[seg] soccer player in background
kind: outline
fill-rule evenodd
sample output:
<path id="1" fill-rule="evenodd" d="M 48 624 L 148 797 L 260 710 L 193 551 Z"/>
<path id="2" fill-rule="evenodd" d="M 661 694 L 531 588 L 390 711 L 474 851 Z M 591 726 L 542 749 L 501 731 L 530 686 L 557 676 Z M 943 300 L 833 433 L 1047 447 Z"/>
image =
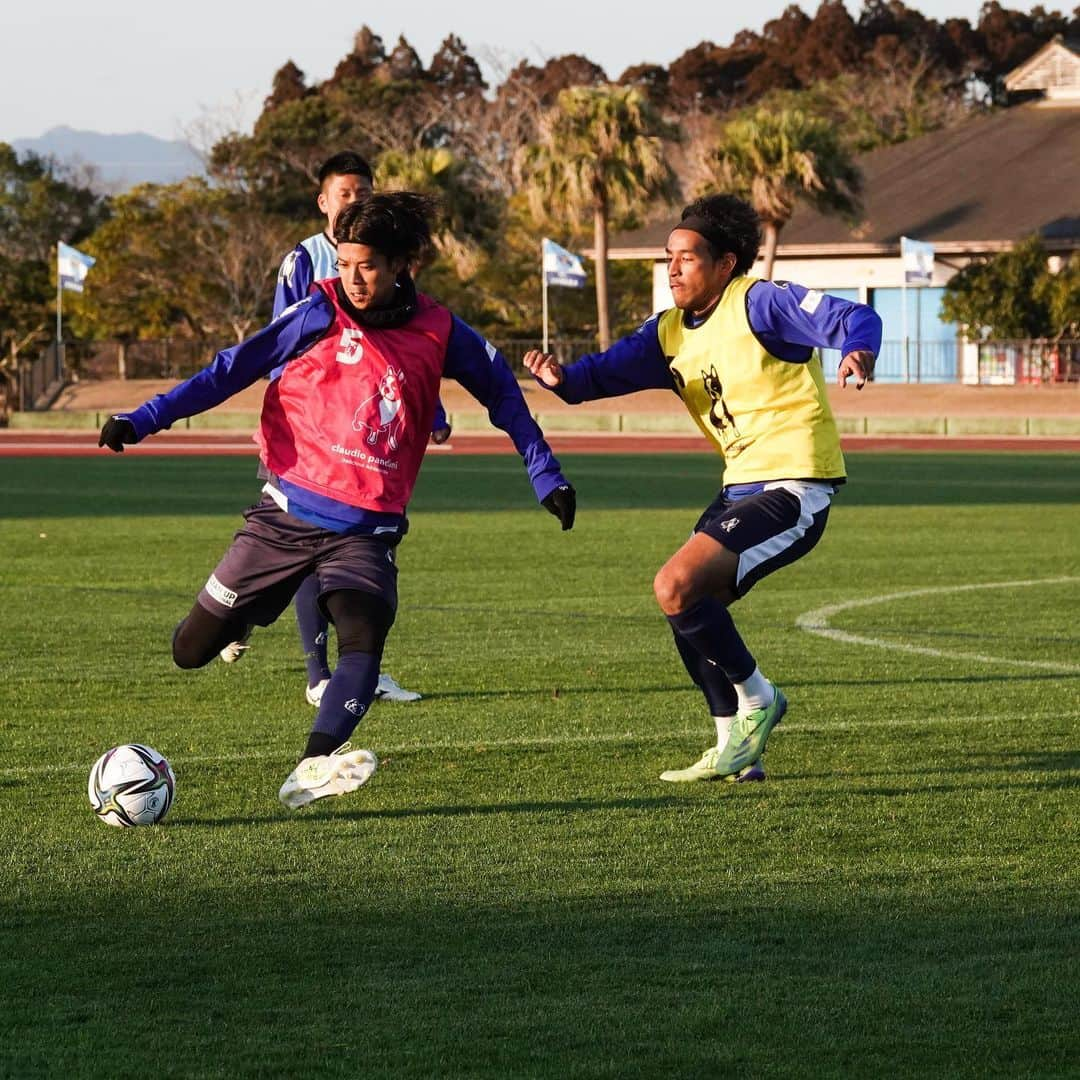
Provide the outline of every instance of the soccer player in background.
<path id="1" fill-rule="evenodd" d="M 245 511 L 245 523 L 174 634 L 171 653 L 179 668 L 198 668 L 212 660 L 226 643 L 241 639 L 250 625 L 267 626 L 280 616 L 303 581 L 313 572 L 319 584 L 319 603 L 337 630 L 338 660 L 321 700 L 301 761 L 282 786 L 278 797 L 289 809 L 356 789 L 372 775 L 377 763 L 371 751 L 349 749 L 347 741 L 374 698 L 383 646 L 397 610 L 397 571 L 393 551 L 407 530 L 406 510 L 426 448 L 443 375 L 456 379 L 486 407 L 493 424 L 507 432 L 523 459 L 538 500 L 568 529 L 573 525 L 576 500 L 502 356 L 475 331 L 434 300 L 416 291 L 408 270 L 430 243 L 429 199 L 409 193 L 385 193 L 346 206 L 334 222 L 340 278 L 318 282 L 313 292 L 247 340 L 220 352 L 205 370 L 133 411 L 107 420 L 98 443 L 116 452 L 184 418 L 209 409 L 279 368 L 265 395 L 257 440 L 268 479 L 261 502 Z"/>
<path id="2" fill-rule="evenodd" d="M 823 534 L 832 497 L 845 479 L 845 467 L 816 347 L 840 349 L 837 383 L 844 388 L 851 377 L 860 390 L 871 372 L 881 341 L 881 318 L 870 308 L 796 285 L 747 277 L 760 247 L 760 223 L 752 207 L 736 197 L 716 194 L 688 205 L 668 238 L 669 281 L 676 306 L 647 320 L 639 330 L 602 352 L 563 368 L 553 356 L 530 350 L 523 362 L 541 384 L 571 404 L 653 388 L 669 388 L 680 396 L 694 421 L 724 459 L 723 487 L 698 519 L 691 536 L 655 575 L 654 594 L 669 622 L 682 662 L 703 693 L 715 723 L 717 740 L 694 765 L 661 773 L 661 780 L 676 782 L 723 780 L 738 782 L 765 779 L 762 757 L 769 734 L 788 707 L 783 692 L 764 676 L 727 610 L 764 577 L 810 552 Z"/>
<path id="3" fill-rule="evenodd" d="M 316 202 L 327 223 L 324 229 L 300 242 L 283 260 L 278 273 L 273 304 L 273 318 L 277 317 L 285 310 L 308 295 L 313 282 L 338 277 L 337 253 L 332 231 L 337 214 L 347 205 L 372 194 L 374 181 L 371 167 L 361 155 L 352 151 L 343 151 L 332 156 L 322 164 L 318 172 L 319 190 Z M 328 622 L 318 603 L 318 581 L 312 576 L 302 584 L 295 597 L 294 607 L 307 674 L 305 699 L 316 708 L 331 676 L 328 654 Z M 404 702 L 420 700 L 421 694 L 403 688 L 389 673 L 380 673 L 376 699 Z M 440 400 L 437 405 L 431 436 L 433 443 L 442 444 L 450 438 L 451 428 Z M 219 655 L 227 663 L 237 662 L 250 647 L 247 639 L 228 643 Z"/>

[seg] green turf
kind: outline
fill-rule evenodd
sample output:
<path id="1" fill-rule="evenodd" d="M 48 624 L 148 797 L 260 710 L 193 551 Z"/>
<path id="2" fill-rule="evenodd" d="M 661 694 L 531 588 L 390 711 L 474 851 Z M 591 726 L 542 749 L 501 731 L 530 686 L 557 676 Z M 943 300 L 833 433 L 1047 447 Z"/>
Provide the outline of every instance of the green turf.
<path id="1" fill-rule="evenodd" d="M 1076 1075 L 1080 1053 L 1076 852 L 1080 659 L 1079 460 L 1069 455 L 855 455 L 824 539 L 814 554 L 762 583 L 735 610 L 750 645 L 792 704 L 770 744 L 766 785 L 662 785 L 659 771 L 691 762 L 708 743 L 711 722 L 679 667 L 650 580 L 714 492 L 715 460 L 702 456 L 568 458 L 564 463 L 580 492 L 579 526 L 567 536 L 534 504 L 513 458 L 433 456 L 417 489 L 412 532 L 400 551 L 402 607 L 383 666 L 427 696 L 417 705 L 376 705 L 358 736 L 383 762 L 362 791 L 288 815 L 275 797 L 311 722 L 291 617 L 258 634 L 244 663 L 180 673 L 169 662 L 168 641 L 257 489 L 250 459 L 141 459 L 136 451 L 118 459 L 5 459 L 0 494 L 0 1075 L 490 1077 Z M 178 773 L 178 798 L 166 826 L 120 832 L 95 821 L 84 793 L 89 764 L 108 746 L 137 739 L 167 753 Z M 855 607 L 844 603 L 933 589 Z"/>

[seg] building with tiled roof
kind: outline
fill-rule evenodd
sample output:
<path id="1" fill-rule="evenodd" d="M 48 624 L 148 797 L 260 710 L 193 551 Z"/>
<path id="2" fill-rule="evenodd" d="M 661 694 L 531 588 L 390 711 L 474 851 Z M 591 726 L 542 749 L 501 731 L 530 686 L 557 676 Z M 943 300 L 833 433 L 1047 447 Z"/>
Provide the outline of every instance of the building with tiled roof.
<path id="1" fill-rule="evenodd" d="M 886 343 L 878 364 L 879 380 L 951 381 L 973 375 L 963 370 L 965 353 L 958 343 L 958 328 L 941 320 L 939 310 L 944 284 L 973 258 L 997 253 L 1032 235 L 1039 234 L 1052 257 L 1065 258 L 1080 249 L 1080 50 L 1056 38 L 1008 76 L 1006 87 L 1014 94 L 1043 96 L 900 144 L 880 148 L 859 159 L 864 180 L 863 217 L 857 228 L 801 205 L 780 234 L 774 275 L 873 304 L 886 324 Z M 675 218 L 614 238 L 610 257 L 653 260 L 655 309 L 671 306 L 664 259 L 665 240 Z M 932 279 L 927 287 L 905 288 L 899 251 L 902 236 L 933 244 L 935 257 Z"/>

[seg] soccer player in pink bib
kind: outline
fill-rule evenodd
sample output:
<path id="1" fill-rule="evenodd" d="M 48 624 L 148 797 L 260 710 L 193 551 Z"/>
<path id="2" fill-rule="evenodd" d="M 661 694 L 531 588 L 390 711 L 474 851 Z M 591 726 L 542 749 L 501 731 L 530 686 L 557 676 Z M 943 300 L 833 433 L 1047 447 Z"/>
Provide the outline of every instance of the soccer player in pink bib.
<path id="1" fill-rule="evenodd" d="M 227 643 L 242 639 L 251 625 L 270 625 L 287 607 L 301 582 L 313 572 L 319 581 L 319 602 L 338 633 L 338 660 L 322 698 L 301 760 L 283 784 L 278 797 L 289 809 L 356 789 L 372 775 L 378 762 L 369 750 L 351 750 L 347 741 L 374 699 L 383 647 L 397 610 L 395 549 L 408 528 L 406 512 L 432 428 L 442 376 L 456 379 L 487 408 L 492 423 L 508 433 L 522 458 L 539 502 L 569 530 L 575 516 L 575 494 L 528 410 L 514 376 L 500 353 L 446 307 L 417 291 L 408 271 L 430 242 L 430 201 L 421 196 L 401 192 L 377 194 L 343 208 L 334 225 L 340 277 L 318 281 L 314 290 L 249 339 L 219 353 L 208 367 L 172 390 L 105 422 L 98 444 L 118 452 L 178 420 L 210 409 L 284 364 L 266 390 L 257 440 L 268 477 L 261 501 L 244 513 L 246 521 L 173 636 L 173 659 L 180 668 L 198 668 L 210 662 Z"/>

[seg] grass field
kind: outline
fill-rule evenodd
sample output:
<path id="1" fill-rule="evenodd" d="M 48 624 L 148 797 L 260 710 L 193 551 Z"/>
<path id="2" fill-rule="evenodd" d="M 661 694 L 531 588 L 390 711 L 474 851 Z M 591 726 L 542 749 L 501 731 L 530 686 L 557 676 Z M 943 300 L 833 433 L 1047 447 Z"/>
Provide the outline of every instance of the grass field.
<path id="1" fill-rule="evenodd" d="M 736 610 L 749 645 L 792 704 L 769 746 L 767 784 L 665 786 L 657 773 L 698 757 L 712 724 L 686 679 L 651 595 L 652 575 L 715 491 L 715 460 L 702 456 L 566 458 L 580 497 L 579 525 L 567 536 L 534 504 L 514 458 L 437 456 L 426 465 L 400 560 L 402 607 L 383 666 L 427 696 L 417 705 L 377 705 L 356 736 L 383 760 L 369 786 L 290 816 L 275 798 L 311 723 L 291 615 L 257 636 L 244 663 L 184 673 L 170 666 L 168 640 L 256 492 L 252 460 L 161 458 L 6 459 L 0 484 L 0 1075 L 415 1077 L 959 1076 L 1080 1075 L 1077 813 L 1080 770 L 1080 459 L 1064 455 L 855 455 L 823 541 L 812 555 L 761 584 Z M 86 803 L 86 772 L 102 750 L 123 741 L 147 741 L 173 761 L 178 799 L 164 827 L 121 831 L 101 826 Z"/>

